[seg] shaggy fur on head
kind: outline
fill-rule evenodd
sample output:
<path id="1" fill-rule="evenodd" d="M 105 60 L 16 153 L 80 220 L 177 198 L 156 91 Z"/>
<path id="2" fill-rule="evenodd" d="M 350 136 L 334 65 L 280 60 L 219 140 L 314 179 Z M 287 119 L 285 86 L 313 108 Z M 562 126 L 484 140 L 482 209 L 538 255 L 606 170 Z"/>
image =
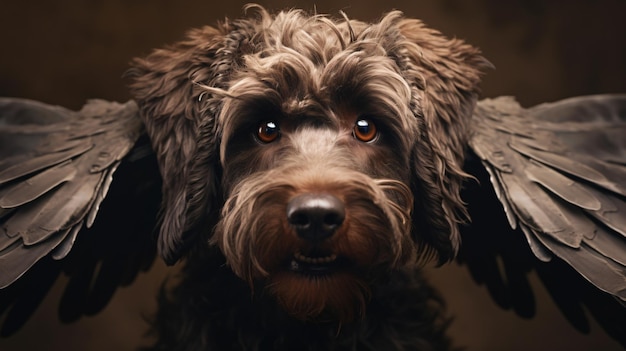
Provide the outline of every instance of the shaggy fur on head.
<path id="1" fill-rule="evenodd" d="M 459 193 L 464 174 L 461 169 L 470 115 L 475 103 L 481 70 L 489 66 L 476 49 L 425 27 L 420 21 L 404 18 L 399 11 L 388 13 L 378 23 L 369 24 L 344 18 L 336 20 L 295 10 L 270 14 L 259 6 L 248 6 L 249 17 L 191 31 L 186 40 L 135 61 L 129 75 L 133 80 L 131 87 L 158 158 L 163 178 L 163 211 L 158 246 L 161 254 L 170 265 L 185 254 L 187 261 L 182 282 L 164 302 L 176 307 L 162 308 L 158 329 L 162 349 L 195 349 L 200 346 L 211 349 L 292 349 L 299 341 L 311 349 L 352 349 L 369 345 L 367 349 L 446 349 L 435 296 L 419 277 L 416 264 L 435 255 L 441 263 L 454 257 L 459 245 L 457 225 L 466 215 Z M 286 212 L 295 199 L 304 195 L 336 199 L 345 213 L 328 239 L 310 240 L 303 238 Z M 359 140 L 361 131 L 372 132 L 373 138 Z"/>

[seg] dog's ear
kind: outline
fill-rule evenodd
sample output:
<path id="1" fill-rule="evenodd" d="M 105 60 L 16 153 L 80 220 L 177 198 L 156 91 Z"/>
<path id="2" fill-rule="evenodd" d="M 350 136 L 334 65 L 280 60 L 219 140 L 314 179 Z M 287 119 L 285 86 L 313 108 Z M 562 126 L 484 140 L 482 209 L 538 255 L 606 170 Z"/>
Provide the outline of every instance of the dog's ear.
<path id="1" fill-rule="evenodd" d="M 420 125 L 413 152 L 414 182 L 413 186 L 416 197 L 414 213 L 414 235 L 423 249 L 438 255 L 439 261 L 443 262 L 453 258 L 458 250 L 460 242 L 458 224 L 468 217 L 460 195 L 461 184 L 467 175 L 462 170 L 464 155 L 468 137 L 468 127 L 478 94 L 478 87 L 483 69 L 492 68 L 492 64 L 482 57 L 479 50 L 456 39 L 448 39 L 437 31 L 428 28 L 420 21 L 412 19 L 403 19 L 397 24 L 402 37 L 400 45 L 401 68 L 413 91 L 412 110 Z"/>
<path id="2" fill-rule="evenodd" d="M 219 167 L 216 149 L 216 107 L 207 102 L 201 85 L 211 85 L 215 77 L 216 53 L 223 46 L 224 36 L 220 30 L 209 26 L 188 32 L 186 40 L 165 48 L 156 50 L 145 58 L 135 59 L 127 75 L 131 80 L 130 89 L 140 108 L 141 115 L 158 160 L 163 182 L 163 198 L 160 231 L 158 239 L 158 249 L 165 262 L 172 265 L 178 260 L 202 226 L 200 222 L 205 219 L 215 206 Z"/>

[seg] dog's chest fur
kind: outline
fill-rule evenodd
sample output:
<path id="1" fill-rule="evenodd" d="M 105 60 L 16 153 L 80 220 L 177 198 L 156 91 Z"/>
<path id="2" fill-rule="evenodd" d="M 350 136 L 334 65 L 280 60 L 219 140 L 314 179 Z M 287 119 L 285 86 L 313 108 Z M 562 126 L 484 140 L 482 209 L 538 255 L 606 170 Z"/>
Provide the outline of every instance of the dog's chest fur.
<path id="1" fill-rule="evenodd" d="M 253 292 L 246 284 L 223 265 L 223 259 L 218 252 L 190 257 L 181 276 L 181 284 L 169 293 L 162 292 L 155 331 L 159 337 L 158 344 L 150 350 L 260 350 L 433 350 L 450 350 L 451 344 L 445 333 L 449 320 L 444 315 L 443 302 L 434 290 L 424 281 L 419 270 L 406 270 L 392 272 L 375 286 L 363 318 L 354 322 L 343 324 L 324 320 L 305 322 L 292 318 L 283 311 L 270 296 L 266 295 L 261 287 Z"/>

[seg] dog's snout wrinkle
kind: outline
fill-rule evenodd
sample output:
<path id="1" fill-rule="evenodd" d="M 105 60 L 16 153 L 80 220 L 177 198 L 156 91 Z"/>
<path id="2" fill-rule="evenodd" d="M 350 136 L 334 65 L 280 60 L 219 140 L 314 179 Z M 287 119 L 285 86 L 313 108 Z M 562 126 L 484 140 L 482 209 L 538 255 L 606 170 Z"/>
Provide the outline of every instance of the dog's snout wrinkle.
<path id="1" fill-rule="evenodd" d="M 290 200 L 287 206 L 287 218 L 290 224 L 296 231 L 299 236 L 306 240 L 313 242 L 319 242 L 331 236 L 342 224 L 345 218 L 345 208 L 343 202 L 332 194 L 310 194 L 308 193 L 297 196 Z"/>

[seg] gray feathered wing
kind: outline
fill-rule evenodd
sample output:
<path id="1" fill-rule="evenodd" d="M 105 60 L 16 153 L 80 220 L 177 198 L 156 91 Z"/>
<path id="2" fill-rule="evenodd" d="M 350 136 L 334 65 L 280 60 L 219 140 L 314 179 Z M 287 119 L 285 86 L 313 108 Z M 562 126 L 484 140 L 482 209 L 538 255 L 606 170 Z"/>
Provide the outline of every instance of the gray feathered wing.
<path id="1" fill-rule="evenodd" d="M 159 202 L 159 177 L 149 143 L 142 139 L 143 127 L 134 102 L 121 104 L 97 100 L 90 101 L 79 112 L 28 100 L 4 98 L 0 100 L 0 289 L 0 313 L 7 313 L 1 332 L 8 335 L 26 320 L 60 272 L 64 271 L 71 277 L 62 302 L 62 318 L 72 320 L 84 313 L 95 312 L 105 305 L 117 285 L 128 283 L 139 269 L 145 269 L 154 256 L 154 248 L 149 237 Z"/>
<path id="2" fill-rule="evenodd" d="M 511 97 L 484 100 L 478 103 L 473 117 L 472 134 L 469 144 L 472 154 L 466 168 L 483 182 L 492 186 L 501 208 L 487 206 L 488 196 L 484 191 L 469 194 L 470 211 L 476 214 L 478 224 L 472 223 L 471 234 L 462 238 L 470 242 L 465 251 L 465 259 L 476 277 L 491 286 L 490 291 L 505 305 L 513 300 L 511 296 L 530 289 L 520 278 L 520 273 L 536 268 L 556 301 L 575 324 L 585 324 L 579 315 L 582 311 L 572 312 L 570 308 L 578 302 L 589 305 L 592 293 L 579 286 L 567 286 L 568 273 L 560 274 L 547 273 L 546 267 L 569 265 L 577 274 L 608 295 L 617 304 L 604 326 L 615 330 L 611 332 L 625 343 L 626 336 L 619 334 L 614 323 L 622 323 L 621 333 L 626 329 L 626 310 L 618 305 L 626 303 L 626 95 L 599 95 L 573 98 L 553 103 L 542 104 L 528 109 L 523 108 Z M 533 258 L 510 257 L 513 251 L 512 242 L 519 240 L 509 235 L 502 224 L 497 225 L 496 213 L 504 210 L 509 231 L 516 230 L 525 243 L 515 243 L 529 247 Z M 488 254 L 506 256 L 503 260 L 507 277 L 499 277 L 493 261 Z M 505 291 L 505 281 L 516 287 L 517 292 Z M 476 236 L 490 237 L 491 242 L 479 241 Z"/>

